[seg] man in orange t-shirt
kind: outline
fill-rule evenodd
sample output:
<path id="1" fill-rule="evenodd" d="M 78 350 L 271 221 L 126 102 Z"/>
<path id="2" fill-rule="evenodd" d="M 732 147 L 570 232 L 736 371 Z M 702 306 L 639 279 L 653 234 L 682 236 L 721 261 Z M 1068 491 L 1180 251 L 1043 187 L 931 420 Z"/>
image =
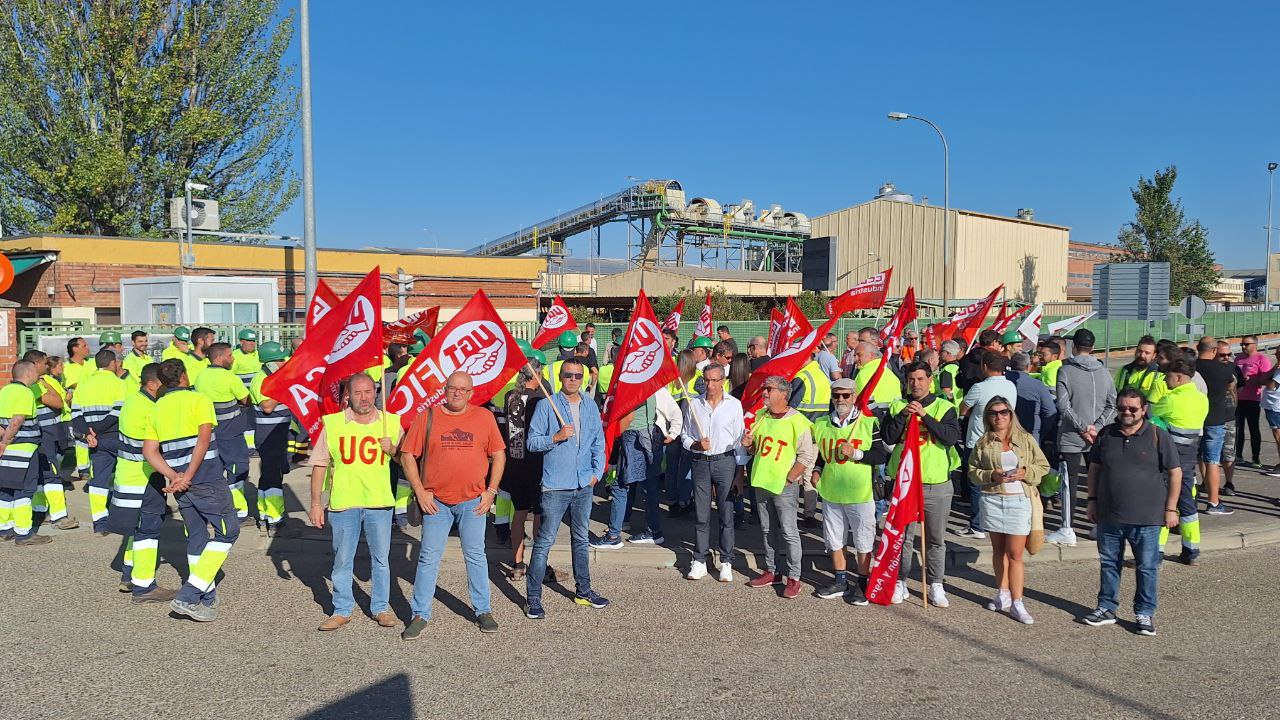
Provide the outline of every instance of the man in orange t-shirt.
<path id="1" fill-rule="evenodd" d="M 446 379 L 444 406 L 426 409 L 415 418 L 400 446 L 400 466 L 423 512 L 422 540 L 411 603 L 413 618 L 401 635 L 404 640 L 418 639 L 430 618 L 440 561 L 450 529 L 457 523 L 467 571 L 470 600 L 481 632 L 497 632 L 497 625 L 491 614 L 490 592 L 485 544 L 486 516 L 497 494 L 505 465 L 505 445 L 492 412 L 470 404 L 473 388 L 472 377 L 459 370 Z M 420 474 L 419 459 L 425 453 L 425 478 Z"/>

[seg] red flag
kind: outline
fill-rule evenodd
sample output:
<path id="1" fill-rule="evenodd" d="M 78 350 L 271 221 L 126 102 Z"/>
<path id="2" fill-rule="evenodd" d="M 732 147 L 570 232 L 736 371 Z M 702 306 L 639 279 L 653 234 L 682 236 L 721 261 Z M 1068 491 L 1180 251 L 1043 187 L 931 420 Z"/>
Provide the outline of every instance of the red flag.
<path id="1" fill-rule="evenodd" d="M 712 338 L 713 326 L 711 296 L 711 292 L 708 291 L 705 298 L 704 307 L 701 312 L 695 328 L 695 337 L 703 337 Z"/>
<path id="2" fill-rule="evenodd" d="M 885 371 L 890 358 L 897 350 L 906 326 L 916 319 L 917 314 L 914 287 L 909 287 L 898 309 L 886 324 L 880 331 L 881 343 L 883 349 L 879 363 L 870 380 L 862 389 L 857 399 L 857 406 L 864 415 L 871 416 L 870 399 Z"/>
<path id="3" fill-rule="evenodd" d="M 830 317 L 819 329 L 811 329 L 804 335 L 794 339 L 791 343 L 750 375 L 743 393 L 742 403 L 749 426 L 753 421 L 755 412 L 759 409 L 762 403 L 761 390 L 766 379 L 771 376 L 781 376 L 789 380 L 793 379 L 810 360 L 813 352 L 824 336 L 833 329 L 841 316 Z"/>
<path id="4" fill-rule="evenodd" d="M 1030 310 L 1032 306 L 1027 305 L 1015 311 L 998 318 L 994 324 L 989 328 L 996 332 L 1002 334 L 1015 324 L 1013 323 L 1017 318 Z"/>
<path id="5" fill-rule="evenodd" d="M 812 328 L 811 323 L 796 303 L 793 297 L 788 297 L 786 310 L 784 314 L 783 330 L 780 344 L 780 348 L 785 348 L 794 340 L 807 334 Z"/>
<path id="6" fill-rule="evenodd" d="M 394 343 L 409 345 L 413 344 L 416 331 L 420 329 L 430 338 L 435 335 L 438 322 L 439 306 L 435 306 L 418 312 L 396 321 L 383 323 L 383 338 L 384 346 Z"/>
<path id="7" fill-rule="evenodd" d="M 576 322 L 561 297 L 556 295 L 536 335 L 531 343 L 535 348 L 539 348 L 551 342 L 565 331 L 577 328 Z"/>
<path id="8" fill-rule="evenodd" d="M 996 288 L 985 298 L 955 312 L 948 321 L 954 328 L 953 333 L 963 333 L 966 345 L 971 346 L 982 325 L 994 304 L 999 293 L 1004 288 L 1003 284 Z"/>
<path id="9" fill-rule="evenodd" d="M 684 307 L 685 299 L 681 298 L 675 307 L 662 324 L 663 331 L 669 330 L 678 333 Z"/>
<path id="10" fill-rule="evenodd" d="M 781 350 L 784 340 L 783 341 L 785 318 L 783 311 L 774 306 L 771 311 L 769 330 L 767 341 L 767 347 L 766 351 L 771 357 L 775 355 Z"/>
<path id="11" fill-rule="evenodd" d="M 379 268 L 374 267 L 349 296 L 321 314 L 319 322 L 311 328 L 294 354 L 279 370 L 267 377 L 262 386 L 263 394 L 277 400 L 290 408 L 308 434 L 314 435 L 319 429 L 321 419 L 332 401 L 336 403 L 339 382 L 349 376 L 381 362 L 381 301 Z"/>
<path id="12" fill-rule="evenodd" d="M 609 458 L 614 440 L 622 433 L 621 420 L 641 405 L 660 388 L 679 377 L 673 356 L 666 351 L 661 331 L 651 306 L 644 292 L 640 290 L 633 315 L 623 339 L 616 363 L 617 369 L 604 402 L 601 419 L 605 426 L 605 456 Z"/>
<path id="13" fill-rule="evenodd" d="M 402 425 L 406 428 L 423 409 L 443 403 L 446 380 L 455 371 L 462 370 L 472 377 L 474 388 L 470 401 L 474 405 L 482 405 L 491 399 L 526 362 L 514 338 L 483 291 L 479 289 L 473 297 L 431 340 L 410 366 L 387 399 L 387 410 L 400 416 Z"/>
<path id="14" fill-rule="evenodd" d="M 316 288 L 309 304 L 305 321 L 305 333 L 309 333 L 314 326 L 331 310 L 339 304 L 340 300 L 323 279 L 318 279 Z"/>
<path id="15" fill-rule="evenodd" d="M 907 427 L 892 500 L 885 521 L 884 530 L 870 569 L 866 595 L 871 602 L 883 605 L 890 605 L 898 576 L 906 529 L 911 522 L 923 522 L 924 518 L 921 478 L 921 466 L 920 449 L 922 443 L 919 417 L 912 414 Z"/>
<path id="16" fill-rule="evenodd" d="M 828 316 L 834 316 L 858 309 L 873 309 L 882 307 L 885 302 L 893 270 L 891 267 L 855 285 L 840 295 L 828 302 L 827 307 Z"/>

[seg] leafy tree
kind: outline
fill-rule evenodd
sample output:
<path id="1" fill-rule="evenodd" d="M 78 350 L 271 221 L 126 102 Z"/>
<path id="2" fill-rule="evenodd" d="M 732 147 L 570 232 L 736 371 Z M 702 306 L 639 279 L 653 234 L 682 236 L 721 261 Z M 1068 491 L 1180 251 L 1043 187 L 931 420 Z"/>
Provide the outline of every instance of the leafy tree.
<path id="1" fill-rule="evenodd" d="M 280 62 L 293 34 L 292 12 L 277 21 L 278 0 L 9 0 L 0 6 L 0 213 L 16 232 L 55 232 L 157 236 L 169 225 L 167 198 L 181 195 L 185 179 L 209 185 L 203 196 L 219 200 L 223 228 L 233 231 L 263 231 L 297 198 L 298 180 L 292 168 L 292 147 L 297 115 L 297 89 L 290 81 L 293 70 Z"/>
<path id="2" fill-rule="evenodd" d="M 826 308 L 827 304 L 831 298 L 826 293 L 814 291 L 805 291 L 795 296 L 796 303 L 806 317 L 811 319 L 824 318 L 828 316 Z M 779 307 L 785 307 L 785 298 L 781 298 L 778 304 Z"/>
<path id="3" fill-rule="evenodd" d="M 718 287 L 711 290 L 711 300 L 713 321 L 718 325 L 721 321 L 760 320 L 760 310 L 754 303 L 744 300 L 740 297 L 728 295 L 723 289 Z M 705 303 L 706 291 L 697 293 L 675 293 L 665 296 L 656 296 L 650 299 L 656 316 L 661 320 L 667 316 L 681 299 L 685 300 L 682 320 L 695 323 Z"/>
<path id="4" fill-rule="evenodd" d="M 1207 296 L 1221 276 L 1214 266 L 1214 257 L 1208 246 L 1207 231 L 1198 220 L 1186 221 L 1181 199 L 1174 199 L 1171 195 L 1177 176 L 1176 166 L 1171 165 L 1161 171 L 1157 171 L 1151 179 L 1140 177 L 1137 188 L 1131 188 L 1131 193 L 1137 207 L 1134 221 L 1125 224 L 1117 235 L 1122 250 L 1111 258 L 1113 262 L 1169 262 L 1171 275 L 1170 302 L 1179 302 L 1188 295 Z"/>

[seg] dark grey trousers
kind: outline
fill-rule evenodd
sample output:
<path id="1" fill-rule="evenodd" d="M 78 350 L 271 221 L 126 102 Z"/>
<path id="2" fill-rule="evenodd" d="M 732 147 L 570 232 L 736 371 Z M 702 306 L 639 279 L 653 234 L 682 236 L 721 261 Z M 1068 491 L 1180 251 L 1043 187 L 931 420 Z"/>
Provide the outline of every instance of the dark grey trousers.
<path id="1" fill-rule="evenodd" d="M 921 556 L 925 558 L 929 583 L 944 582 L 946 557 L 945 532 L 954 492 L 953 483 L 922 484 L 925 516 L 926 545 Z M 919 523 L 910 523 L 905 534 L 899 573 L 900 578 L 906 578 L 911 568 L 911 557 L 914 546 L 914 539 L 918 532 Z"/>
<path id="2" fill-rule="evenodd" d="M 718 514 L 720 563 L 732 563 L 735 543 L 734 506 L 729 497 L 737 467 L 735 458 L 731 455 L 708 456 L 690 453 L 694 492 L 695 514 L 695 544 L 692 560 L 705 563 L 710 545 L 711 507 L 713 492 Z"/>

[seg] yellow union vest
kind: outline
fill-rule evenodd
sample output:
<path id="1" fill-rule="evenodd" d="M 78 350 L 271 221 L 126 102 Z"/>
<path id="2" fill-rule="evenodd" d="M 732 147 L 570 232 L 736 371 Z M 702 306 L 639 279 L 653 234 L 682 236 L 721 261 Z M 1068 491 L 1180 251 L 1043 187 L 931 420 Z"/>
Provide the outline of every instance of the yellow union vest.
<path id="1" fill-rule="evenodd" d="M 877 421 L 874 417 L 865 416 L 855 410 L 856 419 L 842 427 L 836 427 L 828 414 L 814 423 L 813 430 L 814 439 L 825 464 L 816 490 L 824 501 L 839 504 L 852 504 L 873 502 L 872 466 L 845 458 L 837 449 L 841 441 L 848 441 L 857 449 L 865 451 L 870 447 Z"/>
<path id="2" fill-rule="evenodd" d="M 799 372 L 797 376 L 801 381 L 803 388 L 803 397 L 800 405 L 797 409 L 803 413 L 825 412 L 830 408 L 831 394 L 831 383 L 816 360 L 810 360 Z"/>
<path id="3" fill-rule="evenodd" d="M 390 483 L 389 457 L 382 452 L 380 441 L 386 427 L 398 427 L 399 417 L 382 411 L 380 421 L 368 424 L 346 421 L 345 411 L 323 416 L 322 422 L 331 456 L 330 469 L 326 484 L 329 494 L 329 510 L 339 511 L 351 508 L 392 508 L 395 502 Z"/>
<path id="4" fill-rule="evenodd" d="M 921 424 L 921 435 L 923 442 L 921 457 L 922 484 L 941 484 L 950 480 L 949 473 L 960 466 L 959 454 L 954 447 L 943 447 L 934 442 L 930 436 L 926 427 Z M 953 410 L 954 406 L 943 398 L 935 398 L 934 402 L 926 408 L 926 412 L 937 421 L 941 421 L 948 410 Z M 893 449 L 887 469 L 888 474 L 892 477 L 896 476 L 903 449 L 903 443 L 899 442 Z M 888 411 L 891 415 L 898 415 L 909 403 L 906 399 L 901 399 L 890 404 Z"/>
<path id="5" fill-rule="evenodd" d="M 805 416 L 797 412 L 780 419 L 774 418 L 766 409 L 756 418 L 752 430 L 754 454 L 751 471 L 751 485 L 779 495 L 784 490 L 788 473 L 795 464 L 797 456 L 796 448 L 799 437 L 806 431 L 811 430 L 812 424 Z"/>

